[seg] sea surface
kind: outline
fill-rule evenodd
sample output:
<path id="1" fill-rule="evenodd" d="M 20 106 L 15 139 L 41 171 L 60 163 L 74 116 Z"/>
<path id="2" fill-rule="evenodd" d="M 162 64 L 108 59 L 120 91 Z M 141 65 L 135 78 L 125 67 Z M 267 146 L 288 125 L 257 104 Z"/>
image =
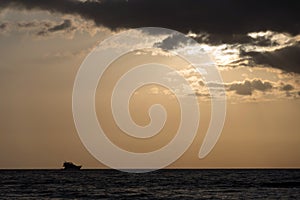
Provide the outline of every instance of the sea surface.
<path id="1" fill-rule="evenodd" d="M 122 172 L 114 170 L 88 170 L 74 171 L 52 170 L 0 170 L 0 199 L 300 199 L 300 170 L 266 170 L 192 170 L 188 169 L 186 170 L 160 170 L 148 173 L 135 174 Z"/>

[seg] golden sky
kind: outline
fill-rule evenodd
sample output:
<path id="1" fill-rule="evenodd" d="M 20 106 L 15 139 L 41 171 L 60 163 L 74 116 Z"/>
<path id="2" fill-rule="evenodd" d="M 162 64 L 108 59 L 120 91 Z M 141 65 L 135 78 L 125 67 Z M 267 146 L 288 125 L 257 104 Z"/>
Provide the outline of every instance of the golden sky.
<path id="1" fill-rule="evenodd" d="M 129 106 L 133 120 L 140 125 L 147 125 L 149 118 L 147 111 L 152 104 L 159 103 L 165 106 L 168 116 L 165 126 L 159 134 L 147 140 L 136 139 L 126 135 L 116 126 L 111 113 L 109 97 L 116 80 L 127 70 L 136 65 L 155 61 L 177 68 L 180 74 L 186 78 L 197 95 L 201 117 L 197 136 L 188 150 L 175 162 L 168 167 L 175 168 L 251 168 L 261 167 L 300 168 L 300 163 L 300 100 L 300 72 L 287 70 L 262 61 L 258 55 L 262 54 L 264 58 L 270 55 L 289 66 L 294 62 L 281 56 L 281 52 L 299 46 L 300 36 L 273 31 L 249 32 L 247 36 L 252 38 L 254 42 L 245 44 L 218 44 L 202 41 L 201 47 L 211 54 L 223 78 L 227 99 L 227 108 L 225 124 L 219 140 L 209 155 L 203 159 L 198 159 L 198 153 L 209 124 L 211 113 L 210 97 L 207 88 L 207 83 L 179 57 L 167 55 L 164 51 L 150 50 L 133 52 L 116 60 L 105 73 L 97 88 L 96 99 L 96 106 L 98 119 L 112 141 L 123 149 L 134 152 L 147 152 L 160 148 L 170 141 L 174 135 L 180 121 L 178 103 L 172 92 L 168 92 L 166 88 L 156 85 L 149 85 L 141 88 L 132 96 Z M 82 144 L 75 127 L 72 114 L 72 90 L 77 71 L 85 58 L 98 43 L 122 30 L 111 30 L 103 26 L 96 26 L 93 21 L 84 19 L 75 15 L 51 13 L 39 10 L 30 11 L 9 9 L 1 9 L 0 14 L 0 94 L 0 168 L 60 168 L 63 161 L 69 160 L 82 165 L 86 168 L 101 168 L 105 166 L 93 157 Z M 177 44 L 168 44 L 168 37 L 141 33 L 141 37 L 149 37 L 145 42 L 156 44 L 165 49 L 178 48 Z M 193 38 L 208 38 L 208 33 L 195 33 L 186 34 Z M 256 42 L 259 37 L 272 42 L 268 45 L 261 45 Z"/>

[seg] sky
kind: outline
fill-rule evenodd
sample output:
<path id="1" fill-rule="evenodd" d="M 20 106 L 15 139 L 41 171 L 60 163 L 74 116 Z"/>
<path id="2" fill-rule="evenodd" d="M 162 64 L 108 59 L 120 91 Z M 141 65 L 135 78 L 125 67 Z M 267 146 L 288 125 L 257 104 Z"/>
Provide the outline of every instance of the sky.
<path id="1" fill-rule="evenodd" d="M 163 1 L 153 0 L 57 0 L 49 1 L 3 0 L 0 4 L 0 137 L 0 168 L 60 168 L 63 161 L 68 160 L 80 164 L 85 168 L 105 168 L 106 166 L 91 155 L 80 139 L 75 126 L 72 113 L 72 92 L 76 75 L 85 58 L 99 43 L 112 36 L 132 28 L 149 27 L 161 27 L 175 30 L 197 41 L 201 49 L 209 53 L 216 65 L 223 79 L 224 83 L 207 82 L 184 60 L 168 53 L 172 50 L 179 51 L 185 47 L 189 47 L 197 53 L 197 49 L 185 38 L 178 35 L 157 34 L 153 32 L 138 32 L 136 37 L 145 38 L 145 43 L 154 48 L 134 51 L 113 62 L 100 81 L 96 93 L 96 107 L 98 120 L 112 142 L 124 149 L 133 152 L 148 152 L 162 147 L 173 139 L 180 120 L 178 103 L 173 93 L 158 85 L 149 85 L 141 88 L 130 98 L 129 107 L 133 121 L 142 126 L 146 126 L 150 121 L 147 111 L 151 105 L 160 102 L 165 108 L 169 116 L 164 127 L 159 134 L 147 140 L 136 139 L 123 133 L 115 123 L 109 105 L 112 88 L 123 73 L 137 65 L 154 61 L 175 67 L 178 71 L 189 83 L 196 95 L 201 113 L 199 128 L 195 139 L 186 152 L 168 168 L 300 168 L 300 163 L 300 73 L 300 26 L 299 14 L 300 4 L 296 1 L 251 1 L 243 2 L 235 0 L 184 0 Z M 224 127 L 218 142 L 206 158 L 199 159 L 198 154 L 210 121 L 211 111 L 211 97 L 207 87 L 217 88 L 222 86 L 226 89 L 227 109 Z"/>

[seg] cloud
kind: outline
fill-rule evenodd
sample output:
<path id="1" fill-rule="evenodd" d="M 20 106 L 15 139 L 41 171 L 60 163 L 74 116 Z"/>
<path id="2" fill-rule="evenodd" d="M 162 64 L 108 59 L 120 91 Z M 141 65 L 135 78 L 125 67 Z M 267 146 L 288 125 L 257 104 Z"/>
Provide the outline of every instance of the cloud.
<path id="1" fill-rule="evenodd" d="M 74 32 L 80 29 L 80 26 L 76 25 L 74 20 L 68 19 L 62 19 L 64 20 L 59 22 L 55 21 L 51 21 L 47 20 L 39 21 L 36 20 L 32 21 L 8 22 L 7 22 L 0 24 L 0 33 L 2 32 L 6 33 L 10 33 L 14 31 L 19 32 L 26 31 L 34 35 L 34 36 L 45 37 L 51 36 L 58 33 L 64 36 L 69 38 L 73 36 Z"/>
<path id="2" fill-rule="evenodd" d="M 49 21 L 38 21 L 34 20 L 36 21 L 28 21 L 18 22 L 16 25 L 17 28 L 19 29 L 23 29 L 38 28 L 42 29 L 43 28 L 48 28 L 52 26 L 53 26 L 53 22 Z"/>
<path id="3" fill-rule="evenodd" d="M 272 89 L 273 86 L 272 85 L 270 82 L 264 81 L 257 79 L 251 80 L 253 81 L 245 80 L 244 82 L 236 83 L 232 83 L 227 85 L 227 90 L 230 91 L 234 91 L 237 93 L 235 94 L 244 95 L 252 95 L 252 92 L 255 90 L 261 91 L 263 92 Z"/>
<path id="4" fill-rule="evenodd" d="M 290 91 L 294 89 L 295 88 L 291 85 L 289 84 L 285 84 L 287 85 L 284 85 L 281 89 L 285 91 Z"/>
<path id="5" fill-rule="evenodd" d="M 266 81 L 264 82 L 260 80 L 254 79 L 256 80 L 252 80 L 252 88 L 256 90 L 263 91 L 270 90 L 272 88 L 272 84 L 271 83 Z"/>
<path id="6" fill-rule="evenodd" d="M 225 1 L 213 0 L 205 0 L 201 1 L 195 0 L 163 0 L 165 1 L 157 0 L 103 0 L 99 1 L 54 0 L 50 1 L 44 0 L 2 0 L 1 5 L 2 8 L 12 7 L 19 9 L 38 9 L 65 14 L 70 14 L 79 15 L 84 18 L 94 20 L 97 25 L 107 27 L 114 30 L 121 28 L 132 28 L 150 26 L 164 27 L 180 31 L 186 33 L 190 31 L 197 33 L 203 32 L 219 34 L 241 34 L 250 32 L 271 30 L 279 32 L 287 32 L 294 35 L 299 33 L 299 27 L 298 12 L 300 9 L 300 3 L 297 1 L 274 1 L 270 2 L 266 1 L 252 1 L 246 2 L 238 0 L 229 0 Z M 243 38 L 247 40 L 250 38 Z"/>
<path id="7" fill-rule="evenodd" d="M 250 56 L 253 61 L 257 64 L 268 65 L 274 68 L 282 69 L 283 70 L 289 72 L 293 72 L 300 73 L 300 43 L 296 43 L 295 45 L 290 46 L 270 52 L 261 52 L 251 51 L 247 52 L 245 51 L 241 51 L 241 56 Z"/>
<path id="8" fill-rule="evenodd" d="M 213 34 L 203 33 L 192 35 L 191 35 L 194 39 L 201 43 L 201 42 L 210 44 L 214 45 L 227 44 L 239 44 L 256 46 L 261 47 L 277 47 L 283 45 L 287 45 L 296 42 L 295 38 L 291 34 L 285 33 L 276 32 L 268 30 L 269 31 L 252 32 L 240 34 L 234 34 L 228 35 L 230 34 L 216 33 Z"/>
<path id="9" fill-rule="evenodd" d="M 236 82 L 224 84 L 226 91 L 234 91 L 236 95 L 253 97 L 253 100 L 257 101 L 258 100 L 262 101 L 263 100 L 273 100 L 277 99 L 294 98 L 299 98 L 299 92 L 298 92 L 294 90 L 299 88 L 295 82 L 293 86 L 292 83 L 291 83 L 275 82 L 264 81 L 259 79 L 255 79 L 251 80 L 244 80 L 246 81 L 236 83 Z M 229 99 L 234 99 L 233 95 L 228 95 Z"/>
<path id="10" fill-rule="evenodd" d="M 273 41 L 269 38 L 265 36 L 262 36 L 254 38 L 245 33 L 241 34 L 232 34 L 214 33 L 210 34 L 206 33 L 201 33 L 199 34 L 194 34 L 196 35 L 191 34 L 189 35 L 193 38 L 198 42 L 200 43 L 204 43 L 213 45 L 228 44 L 250 44 L 260 46 L 266 46 L 275 45 L 277 41 Z"/>
<path id="11" fill-rule="evenodd" d="M 299 51 L 299 46 L 295 45 L 293 41 L 283 37 L 279 39 L 279 35 L 286 34 L 291 38 L 300 33 L 300 22 L 298 19 L 298 10 L 300 10 L 300 3 L 297 1 L 274 1 L 270 2 L 264 1 L 253 1 L 245 2 L 238 0 L 227 0 L 223 1 L 215 0 L 205 0 L 201 1 L 195 0 L 127 0 L 89 0 L 85 1 L 73 0 L 54 0 L 50 1 L 42 0 L 1 0 L 0 9 L 9 8 L 24 10 L 42 10 L 65 15 L 80 17 L 87 21 L 91 20 L 99 27 L 106 27 L 112 30 L 150 26 L 169 28 L 186 33 L 197 33 L 194 37 L 198 42 L 213 45 L 218 45 L 227 44 L 226 49 L 222 48 L 221 55 L 218 51 L 216 56 L 221 58 L 225 54 L 218 65 L 230 65 L 235 66 L 247 64 L 248 57 L 255 64 L 267 65 L 290 72 L 300 73 L 299 65 Z M 81 24 L 69 19 L 66 19 L 58 24 L 43 28 L 36 33 L 42 37 L 57 34 L 63 35 L 65 33 L 70 39 L 75 31 L 81 29 Z M 165 49 L 171 49 L 180 46 L 182 42 L 187 42 L 173 36 L 175 38 L 168 38 L 156 46 Z M 230 51 L 235 49 L 237 53 Z M 92 29 L 90 25 L 88 29 Z"/>
<path id="12" fill-rule="evenodd" d="M 65 15 L 63 16 L 58 16 L 54 19 L 50 20 L 29 20 L 27 19 L 23 21 L 21 20 L 17 21 L 10 19 L 6 22 L 0 23 L 0 35 L 1 33 L 5 34 L 17 32 L 26 32 L 30 35 L 40 39 L 55 36 L 63 37 L 68 39 L 72 39 L 76 32 L 80 32 L 81 33 L 86 32 L 93 36 L 99 32 L 107 32 L 108 29 L 100 27 L 95 26 L 94 22 L 85 20 L 80 17 L 76 16 Z M 12 13 L 12 16 L 17 15 L 14 13 Z"/>
<path id="13" fill-rule="evenodd" d="M 66 19 L 60 24 L 55 26 L 48 29 L 49 32 L 54 32 L 62 30 L 69 29 L 72 27 L 72 23 L 70 19 Z"/>
<path id="14" fill-rule="evenodd" d="M 61 31 L 70 33 L 76 30 L 76 29 L 75 25 L 74 27 L 71 20 L 69 19 L 65 19 L 62 23 L 58 24 L 51 25 L 50 24 L 48 28 L 47 26 L 42 28 L 43 30 L 40 31 L 36 34 L 39 36 L 46 36 L 52 33 L 58 32 Z M 46 25 L 48 24 L 43 24 Z"/>
<path id="15" fill-rule="evenodd" d="M 226 91 L 231 92 L 229 91 L 234 91 L 236 94 L 241 95 L 252 95 L 253 91 L 257 91 L 262 92 L 271 91 L 274 87 L 272 83 L 268 81 L 264 81 L 259 79 L 254 79 L 252 80 L 246 80 L 241 82 L 221 83 L 215 82 L 211 82 L 205 83 L 201 80 L 198 82 L 200 87 L 207 86 L 205 87 L 213 88 L 215 92 L 216 91 L 221 87 L 224 87 Z M 206 91 L 208 90 L 204 90 L 202 91 Z"/>
<path id="16" fill-rule="evenodd" d="M 160 42 L 154 44 L 153 46 L 159 48 L 163 49 L 164 50 L 171 50 L 186 46 L 191 44 L 195 44 L 195 40 L 194 42 L 190 37 L 188 37 L 182 34 L 173 34 L 164 39 Z"/>
<path id="17" fill-rule="evenodd" d="M 1 25 L 0 23 L 0 28 L 1 30 L 5 30 L 7 28 L 8 24 L 6 23 L 2 23 Z"/>
<path id="18" fill-rule="evenodd" d="M 5 34 L 9 32 L 11 28 L 9 23 L 7 22 L 2 22 L 4 23 L 0 23 L 0 34 L 3 33 L 1 34 Z"/>
<path id="19" fill-rule="evenodd" d="M 237 94 L 242 95 L 252 95 L 252 90 L 251 83 L 250 81 L 246 81 L 242 83 L 235 83 L 230 85 L 229 87 L 229 91 L 235 91 Z"/>
<path id="20" fill-rule="evenodd" d="M 300 57 L 297 55 L 300 55 L 300 35 L 295 36 L 285 33 L 280 33 L 269 31 L 263 32 L 254 32 L 242 35 L 226 35 L 216 36 L 216 34 L 211 34 L 203 33 L 197 34 L 190 32 L 187 35 L 198 41 L 200 45 L 196 44 L 196 42 L 188 38 L 181 35 L 172 35 L 157 43 L 153 46 L 167 50 L 172 50 L 186 46 L 188 46 L 197 52 L 201 49 L 205 52 L 211 54 L 214 60 L 219 67 L 234 67 L 245 66 L 254 67 L 259 65 L 280 69 L 289 72 L 294 72 L 299 73 L 300 69 Z"/>
<path id="21" fill-rule="evenodd" d="M 274 82 L 257 78 L 250 80 L 245 80 L 240 82 L 218 83 L 211 82 L 207 83 L 199 80 L 198 89 L 195 89 L 197 95 L 201 100 L 206 101 L 210 101 L 211 97 L 208 88 L 209 86 L 217 95 L 219 91 L 217 88 L 224 87 L 226 91 L 227 100 L 233 103 L 238 102 L 268 101 L 280 100 L 289 99 L 299 99 L 300 93 L 299 89 L 300 85 L 295 81 L 291 80 L 287 83 L 280 81 Z"/>

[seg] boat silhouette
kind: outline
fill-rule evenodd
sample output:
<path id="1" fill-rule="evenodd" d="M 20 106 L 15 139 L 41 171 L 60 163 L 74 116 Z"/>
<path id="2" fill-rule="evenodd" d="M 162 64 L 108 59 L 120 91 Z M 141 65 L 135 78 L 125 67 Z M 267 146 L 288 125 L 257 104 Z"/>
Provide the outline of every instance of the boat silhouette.
<path id="1" fill-rule="evenodd" d="M 73 164 L 75 163 L 69 162 L 64 162 L 63 165 L 63 170 L 80 170 L 82 166 L 80 164 L 80 166 Z"/>

